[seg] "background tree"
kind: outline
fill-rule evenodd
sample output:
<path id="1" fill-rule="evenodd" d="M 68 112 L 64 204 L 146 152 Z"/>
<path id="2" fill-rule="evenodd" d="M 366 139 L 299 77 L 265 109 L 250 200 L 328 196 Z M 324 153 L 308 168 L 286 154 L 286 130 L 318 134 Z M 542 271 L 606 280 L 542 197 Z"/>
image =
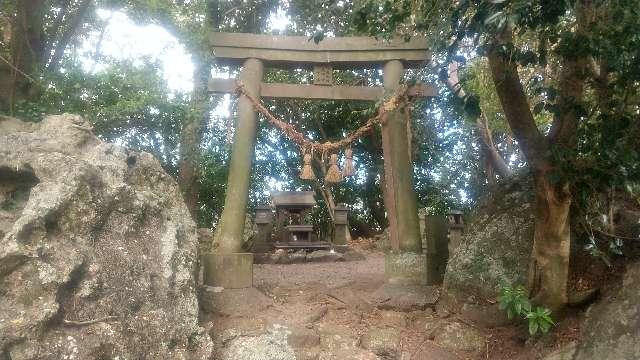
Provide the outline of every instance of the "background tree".
<path id="1" fill-rule="evenodd" d="M 581 1 L 569 2 L 514 0 L 495 1 L 433 1 L 425 7 L 447 7 L 452 31 L 446 44 L 440 44 L 445 58 L 450 60 L 458 55 L 461 47 L 471 43 L 479 54 L 487 58 L 498 97 L 511 131 L 526 159 L 535 183 L 536 194 L 534 247 L 529 277 L 529 290 L 536 300 L 555 310 L 562 308 L 568 302 L 567 289 L 570 248 L 570 210 L 575 196 L 582 197 L 587 184 L 609 186 L 613 183 L 637 183 L 637 151 L 620 131 L 633 131 L 637 126 L 637 119 L 632 120 L 631 113 L 637 110 L 637 104 L 631 99 L 638 89 L 636 65 L 638 58 L 632 47 L 639 39 L 632 34 L 639 21 L 636 1 L 610 2 Z M 360 18 L 373 21 L 360 26 L 371 31 L 383 29 L 410 29 L 417 32 L 424 28 L 412 15 L 429 20 L 433 15 L 407 1 L 383 1 L 389 23 L 380 17 L 380 1 L 368 1 L 357 13 Z M 582 146 L 601 138 L 603 133 L 621 136 L 608 156 L 623 167 L 625 171 L 613 171 L 610 177 L 585 180 L 585 175 L 605 164 L 594 149 Z M 540 125 L 534 116 L 547 110 L 552 119 L 549 126 Z M 630 67 L 610 68 L 609 61 L 623 62 Z M 521 74 L 530 74 L 533 67 L 537 72 L 527 84 Z M 591 131 L 593 122 L 600 123 L 600 134 Z M 626 91 L 615 87 L 618 81 L 629 87 Z M 619 112 L 612 112 L 609 101 L 617 104 Z M 608 50 L 614 47 L 622 50 L 617 56 Z M 605 125 L 599 122 L 605 117 L 612 123 Z M 586 167 L 585 158 L 591 159 Z M 619 32 L 624 29 L 625 37 Z"/>

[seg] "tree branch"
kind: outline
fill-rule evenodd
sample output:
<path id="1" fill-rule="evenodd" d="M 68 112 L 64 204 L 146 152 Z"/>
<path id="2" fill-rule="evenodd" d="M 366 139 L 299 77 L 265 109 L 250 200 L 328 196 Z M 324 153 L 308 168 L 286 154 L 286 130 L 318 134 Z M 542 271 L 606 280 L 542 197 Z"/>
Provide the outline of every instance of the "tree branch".
<path id="1" fill-rule="evenodd" d="M 485 119 L 484 125 L 480 117 L 477 117 L 474 122 L 479 136 L 478 136 L 482 152 L 486 161 L 490 162 L 492 169 L 501 177 L 509 177 L 512 173 L 502 156 L 498 152 L 492 138 L 490 130 L 486 123 L 486 116 Z M 458 98 L 463 99 L 467 96 L 459 80 L 459 70 L 458 63 L 454 61 L 449 64 L 449 75 L 446 80 L 446 84 L 453 93 L 455 93 Z M 487 177 L 494 176 L 487 173 Z"/>
<path id="2" fill-rule="evenodd" d="M 548 148 L 546 140 L 537 127 L 519 76 L 516 63 L 509 60 L 502 51 L 504 47 L 508 48 L 512 43 L 511 29 L 505 28 L 502 34 L 498 35 L 496 40 L 488 55 L 489 63 L 494 83 L 504 112 L 511 129 L 529 163 L 535 168 L 541 165 L 544 161 L 544 155 Z"/>
<path id="3" fill-rule="evenodd" d="M 57 43 L 53 54 L 46 69 L 52 72 L 56 72 L 60 66 L 60 62 L 69 43 L 84 19 L 89 8 L 93 0 L 83 0 L 79 5 L 75 15 L 70 21 L 68 26 Z"/>

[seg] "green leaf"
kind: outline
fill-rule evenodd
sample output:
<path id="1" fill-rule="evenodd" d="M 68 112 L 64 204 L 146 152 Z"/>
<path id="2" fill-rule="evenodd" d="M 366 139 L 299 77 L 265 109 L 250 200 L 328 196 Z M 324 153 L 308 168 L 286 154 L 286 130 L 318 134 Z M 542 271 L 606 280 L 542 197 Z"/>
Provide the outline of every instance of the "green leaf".
<path id="1" fill-rule="evenodd" d="M 529 331 L 530 335 L 534 335 L 537 333 L 539 325 L 538 324 L 535 320 L 530 320 L 529 323 Z"/>

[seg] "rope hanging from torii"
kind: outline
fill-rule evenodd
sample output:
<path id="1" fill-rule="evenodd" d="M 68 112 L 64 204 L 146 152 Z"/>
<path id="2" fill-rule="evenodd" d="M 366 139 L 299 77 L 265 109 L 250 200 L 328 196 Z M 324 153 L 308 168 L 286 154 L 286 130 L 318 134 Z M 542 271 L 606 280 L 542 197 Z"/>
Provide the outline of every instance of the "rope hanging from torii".
<path id="1" fill-rule="evenodd" d="M 300 146 L 303 156 L 303 167 L 299 178 L 305 180 L 312 180 L 316 178 L 311 165 L 312 159 L 316 154 L 320 154 L 322 161 L 326 160 L 329 153 L 329 168 L 325 176 L 325 181 L 331 183 L 338 183 L 346 176 L 354 176 L 353 153 L 350 147 L 354 142 L 368 133 L 377 125 L 383 125 L 385 113 L 405 106 L 409 101 L 408 86 L 402 86 L 380 106 L 377 114 L 360 127 L 339 141 L 333 142 L 329 141 L 322 143 L 307 138 L 291 124 L 276 118 L 260 101 L 247 91 L 243 83 L 237 79 L 235 93 L 239 96 L 243 95 L 249 99 L 257 111 L 264 115 L 269 122 L 278 129 L 288 138 Z M 337 152 L 344 149 L 345 153 L 345 161 L 342 172 L 338 167 Z"/>

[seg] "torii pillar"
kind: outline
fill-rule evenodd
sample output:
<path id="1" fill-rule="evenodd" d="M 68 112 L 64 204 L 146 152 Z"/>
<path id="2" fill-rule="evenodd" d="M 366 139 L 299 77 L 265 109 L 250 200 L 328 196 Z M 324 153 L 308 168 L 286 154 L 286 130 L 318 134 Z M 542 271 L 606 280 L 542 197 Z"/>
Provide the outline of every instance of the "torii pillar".
<path id="1" fill-rule="evenodd" d="M 368 37 L 328 38 L 317 44 L 303 36 L 281 36 L 235 33 L 212 33 L 210 40 L 217 63 L 224 65 L 244 65 L 240 76 L 244 85 L 255 97 L 342 100 L 364 100 L 375 101 L 395 93 L 400 84 L 405 66 L 420 67 L 430 58 L 425 39 L 416 37 L 407 42 L 398 39 L 387 42 Z M 403 108 L 386 112 L 382 130 L 385 165 L 385 204 L 390 224 L 392 252 L 386 256 L 385 271 L 390 283 L 426 284 L 426 263 L 422 252 L 415 192 L 413 186 L 413 169 L 408 150 L 407 117 L 402 114 Z M 213 254 L 205 254 L 205 284 L 233 288 L 251 286 L 252 255 L 242 252 L 242 238 L 247 206 L 249 181 L 256 136 L 256 114 L 249 100 L 243 96 L 240 100 L 224 209 L 216 234 Z M 333 69 L 371 68 L 384 66 L 384 86 L 339 86 L 333 84 Z M 302 68 L 314 69 L 314 85 L 262 83 L 263 66 L 293 69 Z M 235 91 L 235 79 L 211 79 L 208 90 L 215 93 L 230 93 Z M 409 94 L 413 96 L 435 96 L 434 88 L 424 85 L 409 88 Z"/>
<path id="2" fill-rule="evenodd" d="M 409 118 L 401 113 L 407 109 L 395 109 L 386 113 L 383 119 L 382 132 L 385 178 L 384 200 L 389 222 L 390 241 L 392 250 L 385 255 L 385 274 L 389 283 L 412 284 L 424 285 L 427 281 L 427 270 L 426 257 L 422 253 L 422 243 L 420 235 L 417 200 L 414 189 L 413 176 L 413 169 L 409 152 L 410 146 L 408 142 L 407 129 Z M 386 96 L 390 96 L 395 93 L 400 86 L 400 82 L 404 74 L 404 67 L 401 61 L 393 60 L 387 62 L 384 66 L 383 81 Z"/>
<path id="3" fill-rule="evenodd" d="M 243 232 L 245 223 L 249 186 L 255 146 L 257 126 L 257 115 L 252 103 L 246 96 L 241 96 L 238 103 L 238 119 L 233 141 L 224 207 L 215 235 L 215 248 L 213 254 L 208 254 L 204 259 L 204 284 L 229 288 L 243 288 L 252 286 L 253 257 L 252 253 L 243 252 Z M 250 58 L 245 61 L 240 75 L 240 79 L 249 93 L 259 98 L 264 69 L 262 61 L 254 58 Z"/>

